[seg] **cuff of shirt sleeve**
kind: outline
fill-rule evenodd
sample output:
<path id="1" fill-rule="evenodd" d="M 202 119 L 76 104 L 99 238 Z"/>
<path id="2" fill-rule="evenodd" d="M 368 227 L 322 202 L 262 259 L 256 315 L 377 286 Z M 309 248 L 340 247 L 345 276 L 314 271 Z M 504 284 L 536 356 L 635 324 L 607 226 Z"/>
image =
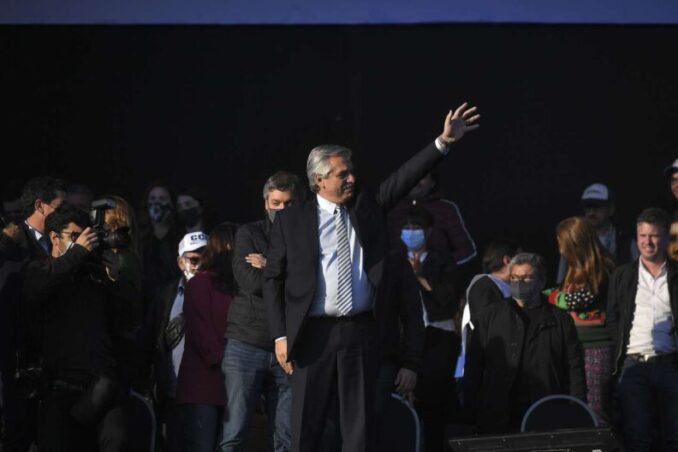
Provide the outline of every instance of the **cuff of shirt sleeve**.
<path id="1" fill-rule="evenodd" d="M 282 340 L 286 340 L 286 336 L 284 336 L 276 338 L 274 342 L 278 342 Z"/>
<path id="2" fill-rule="evenodd" d="M 448 154 L 450 149 L 449 145 L 446 145 L 439 137 L 435 139 L 435 145 L 439 152 L 440 152 L 444 155 Z"/>

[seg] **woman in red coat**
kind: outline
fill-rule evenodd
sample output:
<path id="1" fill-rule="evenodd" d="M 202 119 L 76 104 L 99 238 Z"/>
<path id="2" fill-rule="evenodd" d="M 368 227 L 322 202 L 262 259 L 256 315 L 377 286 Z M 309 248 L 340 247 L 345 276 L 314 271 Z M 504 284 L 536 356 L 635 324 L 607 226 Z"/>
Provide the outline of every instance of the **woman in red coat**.
<path id="1" fill-rule="evenodd" d="M 176 400 L 179 406 L 181 450 L 193 452 L 206 451 L 211 452 L 215 450 L 221 419 L 221 414 L 225 399 L 223 377 L 220 365 L 224 350 L 224 338 L 228 309 L 232 300 L 233 280 L 231 261 L 231 254 L 236 225 L 228 222 L 219 225 L 212 231 L 203 258 L 202 271 L 189 281 L 186 287 L 183 311 L 185 326 L 185 346 L 177 381 Z"/>

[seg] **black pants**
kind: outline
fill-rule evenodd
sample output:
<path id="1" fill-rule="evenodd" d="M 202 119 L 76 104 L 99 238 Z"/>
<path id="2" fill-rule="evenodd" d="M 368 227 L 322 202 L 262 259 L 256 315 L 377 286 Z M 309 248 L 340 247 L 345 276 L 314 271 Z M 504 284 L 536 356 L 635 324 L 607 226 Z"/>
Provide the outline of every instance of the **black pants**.
<path id="1" fill-rule="evenodd" d="M 7 452 L 25 452 L 35 440 L 36 436 L 37 400 L 22 398 L 19 393 L 14 376 L 15 369 L 7 369 L 2 371 L 2 380 L 3 416 L 5 424 L 5 429 L 0 450 Z"/>
<path id="2" fill-rule="evenodd" d="M 417 407 L 420 412 L 423 421 L 424 439 L 427 452 L 438 452 L 443 450 L 445 427 L 448 421 L 460 411 L 456 396 L 454 376 L 455 362 L 460 350 L 460 338 L 454 333 L 430 326 L 426 328 L 426 333 L 422 371 L 416 388 Z"/>
<path id="3" fill-rule="evenodd" d="M 127 445 L 126 424 L 123 406 L 119 404 L 110 409 L 96 426 L 92 427 L 83 426 L 74 420 L 69 412 L 81 394 L 64 391 L 54 391 L 41 401 L 39 412 L 38 443 L 40 452 L 89 452 L 93 451 L 108 452 L 124 451 L 128 450 Z"/>
<path id="4" fill-rule="evenodd" d="M 363 452 L 372 450 L 374 415 L 374 389 L 378 367 L 376 323 L 370 314 L 351 319 L 309 318 L 298 346 L 292 380 L 292 452 L 317 452 L 322 449 L 321 439 L 334 397 L 338 402 L 338 416 L 343 452 Z"/>

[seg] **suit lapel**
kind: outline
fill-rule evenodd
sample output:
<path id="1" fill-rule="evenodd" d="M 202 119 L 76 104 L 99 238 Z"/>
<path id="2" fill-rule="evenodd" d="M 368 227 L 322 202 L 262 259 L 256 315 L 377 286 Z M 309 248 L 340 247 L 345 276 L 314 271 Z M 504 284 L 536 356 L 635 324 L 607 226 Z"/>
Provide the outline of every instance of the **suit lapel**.
<path id="1" fill-rule="evenodd" d="M 358 220 L 358 216 L 356 212 L 356 205 L 352 203 L 348 208 L 349 215 L 353 229 L 355 230 L 358 242 L 363 250 L 365 249 L 363 239 L 361 232 L 361 228 Z"/>
<path id="2" fill-rule="evenodd" d="M 26 241 L 26 245 L 28 249 L 29 255 L 31 259 L 45 257 L 49 256 L 49 252 L 44 249 L 42 245 L 35 237 L 34 233 L 30 229 L 25 223 L 21 223 L 19 228 L 22 228 L 25 235 Z"/>
<path id="3" fill-rule="evenodd" d="M 306 228 L 305 235 L 311 239 L 308 242 L 310 246 L 309 250 L 313 257 L 313 262 L 317 263 L 319 259 L 319 235 L 318 231 L 319 227 L 318 216 L 318 210 L 317 197 L 311 202 L 307 203 L 303 220 L 301 225 Z M 317 265 L 315 265 L 315 269 L 317 272 Z"/>

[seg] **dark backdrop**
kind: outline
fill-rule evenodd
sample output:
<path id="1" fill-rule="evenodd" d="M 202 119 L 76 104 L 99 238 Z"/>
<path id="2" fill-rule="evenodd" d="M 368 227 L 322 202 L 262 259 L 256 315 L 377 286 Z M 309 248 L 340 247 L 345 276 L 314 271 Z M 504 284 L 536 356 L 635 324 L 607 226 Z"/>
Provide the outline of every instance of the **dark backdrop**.
<path id="1" fill-rule="evenodd" d="M 442 188 L 460 206 L 472 234 L 481 246 L 494 236 L 511 236 L 555 259 L 554 227 L 560 219 L 578 212 L 578 198 L 587 183 L 606 182 L 618 193 L 619 222 L 632 228 L 634 215 L 668 189 L 660 171 L 678 156 L 675 137 L 678 126 L 678 27 L 629 26 L 423 25 L 419 26 L 236 27 L 146 26 L 0 26 L 0 51 L 2 180 L 49 173 L 92 186 L 99 193 L 119 193 L 136 203 L 148 181 L 161 175 L 177 185 L 201 185 L 212 193 L 223 219 L 246 221 L 261 217 L 261 186 L 268 175 L 281 167 L 303 175 L 306 155 L 314 145 L 331 141 L 353 147 L 358 176 L 362 181 L 376 181 L 439 134 L 446 110 L 468 99 L 483 111 L 482 129 L 466 137 L 442 166 Z"/>

